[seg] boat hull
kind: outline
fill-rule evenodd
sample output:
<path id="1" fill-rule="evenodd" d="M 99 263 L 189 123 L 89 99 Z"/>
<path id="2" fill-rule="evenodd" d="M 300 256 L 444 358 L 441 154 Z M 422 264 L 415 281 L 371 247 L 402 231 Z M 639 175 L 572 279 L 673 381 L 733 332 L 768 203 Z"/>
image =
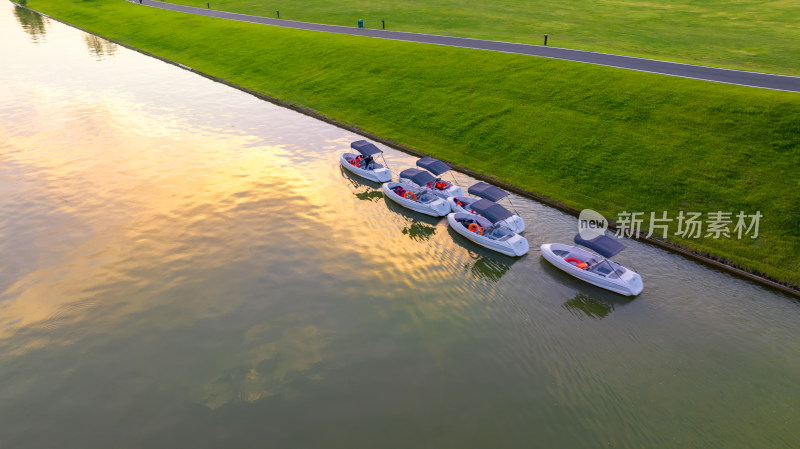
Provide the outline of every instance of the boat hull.
<path id="1" fill-rule="evenodd" d="M 470 231 L 461 224 L 457 219 L 473 217 L 483 226 L 487 227 L 491 225 L 489 221 L 479 215 L 460 213 L 450 213 L 447 218 L 449 226 L 455 231 L 469 240 L 488 249 L 513 257 L 518 257 L 529 253 L 529 244 L 525 238 L 515 233 L 511 237 L 506 240 L 500 241 Z"/>
<path id="2" fill-rule="evenodd" d="M 358 156 L 354 153 L 344 153 L 340 155 L 340 163 L 345 169 L 354 174 L 369 180 L 380 183 L 391 181 L 392 173 L 387 167 L 381 167 L 374 170 L 369 170 L 355 166 L 350 163 L 351 158 Z"/>
<path id="3" fill-rule="evenodd" d="M 573 257 L 585 262 L 593 258 L 599 260 L 603 258 L 588 251 L 572 246 L 556 243 L 541 245 L 540 249 L 543 257 L 554 266 L 575 277 L 593 285 L 626 296 L 637 296 L 643 289 L 643 283 L 640 275 L 622 266 L 612 262 L 613 266 L 624 269 L 624 273 L 615 279 L 603 276 L 580 268 L 564 260 Z"/>
<path id="4" fill-rule="evenodd" d="M 407 208 L 423 214 L 435 217 L 441 217 L 447 215 L 450 211 L 449 206 L 445 200 L 437 197 L 432 202 L 426 203 L 419 202 L 399 196 L 392 188 L 399 186 L 408 186 L 403 183 L 393 182 L 387 182 L 382 185 L 382 190 L 385 196 L 398 204 Z"/>

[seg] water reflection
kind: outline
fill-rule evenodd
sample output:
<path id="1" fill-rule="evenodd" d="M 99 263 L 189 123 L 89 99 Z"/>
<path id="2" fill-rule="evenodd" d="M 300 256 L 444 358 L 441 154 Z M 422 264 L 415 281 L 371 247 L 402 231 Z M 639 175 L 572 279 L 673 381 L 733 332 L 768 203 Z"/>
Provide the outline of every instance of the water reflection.
<path id="1" fill-rule="evenodd" d="M 375 201 L 379 201 L 383 196 L 383 192 L 379 190 L 368 190 L 363 192 L 355 193 L 356 197 L 361 200 Z"/>
<path id="2" fill-rule="evenodd" d="M 412 240 L 419 241 L 423 241 L 427 240 L 436 233 L 436 228 L 434 227 L 418 221 L 419 220 L 413 220 L 410 224 L 402 229 L 402 233 L 409 236 Z"/>
<path id="3" fill-rule="evenodd" d="M 485 255 L 481 255 L 470 251 L 469 255 L 474 261 L 469 268 L 470 272 L 477 278 L 488 280 L 495 282 L 499 281 L 502 276 L 507 273 L 511 266 L 512 261 L 508 263 L 503 262 L 493 257 Z"/>
<path id="4" fill-rule="evenodd" d="M 46 33 L 46 19 L 41 15 L 28 9 L 15 5 L 14 6 L 14 13 L 18 21 L 24 30 L 30 35 L 33 42 L 43 41 Z M 23 0 L 19 0 L 19 4 L 25 5 L 27 1 Z"/>
<path id="5" fill-rule="evenodd" d="M 465 249 L 472 262 L 464 265 L 465 269 L 469 271 L 476 279 L 488 280 L 493 282 L 497 282 L 510 270 L 511 266 L 520 259 L 507 256 L 485 248 L 474 243 L 465 238 L 453 230 L 448 225 L 448 232 L 453 239 L 455 244 Z"/>
<path id="6" fill-rule="evenodd" d="M 585 315 L 591 318 L 601 319 L 613 312 L 615 308 L 614 304 L 597 299 L 582 293 L 578 293 L 576 296 L 563 304 L 565 308 L 579 316 Z"/>
<path id="7" fill-rule="evenodd" d="M 380 184 L 358 177 L 345 170 L 340 166 L 339 168 L 343 178 L 347 180 L 349 184 L 354 188 L 352 189 L 354 196 L 360 200 L 371 201 L 378 201 L 383 197 L 383 193 L 380 189 Z"/>
<path id="8" fill-rule="evenodd" d="M 114 43 L 91 34 L 84 34 L 83 38 L 89 50 L 89 52 L 99 60 L 103 60 L 105 57 L 112 56 L 118 51 L 118 46 Z"/>
<path id="9" fill-rule="evenodd" d="M 406 235 L 414 241 L 424 241 L 429 240 L 436 232 L 435 224 L 439 222 L 439 219 L 415 212 L 405 208 L 384 197 L 388 209 L 403 217 L 407 223 L 401 230 L 402 234 Z"/>
<path id="10" fill-rule="evenodd" d="M 249 349 L 244 357 L 248 361 L 245 365 L 237 364 L 221 369 L 217 377 L 209 382 L 199 383 L 193 388 L 196 399 L 210 409 L 214 409 L 229 403 L 240 401 L 252 403 L 271 396 L 280 395 L 285 396 L 291 392 L 293 384 L 310 380 L 317 381 L 322 379 L 320 367 L 323 361 L 323 350 L 332 338 L 330 332 L 310 324 L 302 325 L 306 317 L 290 316 L 276 319 L 278 326 L 263 324 L 255 326 L 246 332 L 243 343 Z M 296 327 L 279 328 L 281 322 L 292 324 L 302 324 Z"/>

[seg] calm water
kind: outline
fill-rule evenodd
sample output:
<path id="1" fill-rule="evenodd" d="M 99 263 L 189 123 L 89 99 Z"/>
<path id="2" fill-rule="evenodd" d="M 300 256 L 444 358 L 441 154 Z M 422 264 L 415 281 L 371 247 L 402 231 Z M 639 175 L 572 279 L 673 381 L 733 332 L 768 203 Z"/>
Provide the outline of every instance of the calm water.
<path id="1" fill-rule="evenodd" d="M 545 263 L 536 249 L 519 261 L 485 252 L 450 232 L 445 222 L 414 215 L 385 200 L 377 188 L 343 175 L 336 158 L 357 136 L 96 38 L 5 5 L 0 7 L 0 399 L 0 448 L 229 448 L 260 447 L 356 448 L 542 447 L 546 448 L 799 447 L 800 435 L 800 304 L 791 298 L 643 244 L 631 242 L 618 261 L 639 270 L 645 281 L 645 293 L 632 301 L 576 281 Z M 526 235 L 534 249 L 543 242 L 568 241 L 576 230 L 575 218 L 515 196 L 511 200 L 529 224 Z M 395 169 L 413 165 L 414 158 L 387 148 L 387 161 Z M 456 180 L 465 187 L 473 181 L 457 173 Z"/>

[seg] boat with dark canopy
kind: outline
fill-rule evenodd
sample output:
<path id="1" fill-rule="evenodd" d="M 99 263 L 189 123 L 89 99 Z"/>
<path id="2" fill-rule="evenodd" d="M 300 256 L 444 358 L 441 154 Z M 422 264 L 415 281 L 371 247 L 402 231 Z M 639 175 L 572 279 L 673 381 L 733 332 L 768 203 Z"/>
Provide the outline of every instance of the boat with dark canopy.
<path id="1" fill-rule="evenodd" d="M 400 180 L 411 182 L 421 187 L 426 187 L 434 194 L 444 199 L 450 196 L 463 195 L 463 189 L 450 182 L 443 179 L 439 176 L 444 173 L 451 170 L 449 166 L 443 162 L 434 158 L 428 156 L 420 159 L 415 164 L 428 171 L 416 169 L 407 169 L 400 173 Z M 423 176 L 419 173 L 424 173 L 429 176 Z M 430 176 L 431 173 L 436 176 Z"/>
<path id="2" fill-rule="evenodd" d="M 493 207 L 498 205 L 487 200 L 480 200 L 488 203 L 487 208 L 480 208 L 486 215 L 458 212 L 448 214 L 448 223 L 451 228 L 461 235 L 477 244 L 509 256 L 521 256 L 529 252 L 529 245 L 526 239 L 500 223 L 505 215 L 502 211 Z M 491 222 L 492 218 L 499 222 Z"/>
<path id="3" fill-rule="evenodd" d="M 543 257 L 555 266 L 573 276 L 597 286 L 627 296 L 637 296 L 643 289 L 643 282 L 639 274 L 610 260 L 609 259 L 622 251 L 626 247 L 621 242 L 604 234 L 590 239 L 584 239 L 579 234 L 574 237 L 575 246 L 557 243 L 542 244 L 540 248 Z M 591 249 L 597 253 L 582 249 L 578 245 Z"/>
<path id="4" fill-rule="evenodd" d="M 471 204 L 471 209 L 476 213 L 486 218 L 495 224 L 500 223 L 513 215 L 512 213 L 498 204 L 488 200 L 482 199 Z"/>
<path id="5" fill-rule="evenodd" d="M 366 179 L 377 182 L 386 182 L 391 180 L 392 174 L 390 170 L 385 166 L 375 161 L 374 156 L 380 154 L 382 158 L 383 151 L 371 143 L 365 140 L 351 142 L 351 148 L 358 153 L 346 152 L 340 155 L 340 164 L 347 170 Z"/>
<path id="6" fill-rule="evenodd" d="M 481 202 L 488 201 L 498 207 L 493 209 L 499 212 L 501 208 L 506 218 L 503 219 L 505 226 L 518 233 L 524 231 L 525 225 L 521 217 L 509 211 L 504 206 L 495 203 L 511 195 L 509 193 L 499 188 L 483 182 L 479 182 L 468 188 L 468 193 L 480 197 L 476 198 L 465 196 L 456 196 L 448 197 L 447 201 L 453 212 L 476 213 L 483 215 L 471 205 Z M 482 205 L 486 203 L 479 203 Z"/>
<path id="7" fill-rule="evenodd" d="M 491 201 L 497 202 L 504 198 L 508 197 L 509 193 L 495 186 L 493 186 L 484 182 L 477 182 L 468 189 L 468 193 L 472 194 Z"/>
<path id="8" fill-rule="evenodd" d="M 400 182 L 404 181 L 408 183 L 413 183 L 420 187 L 427 187 L 428 183 L 435 181 L 435 177 L 428 172 L 420 169 L 412 168 L 408 168 L 399 173 Z"/>
<path id="9" fill-rule="evenodd" d="M 452 169 L 445 163 L 437 159 L 430 157 L 429 155 L 418 160 L 416 163 L 417 166 L 427 170 L 437 176 L 438 176 Z"/>
<path id="10" fill-rule="evenodd" d="M 441 217 L 450 212 L 449 206 L 445 200 L 431 193 L 430 189 L 424 188 L 411 183 L 401 182 L 387 182 L 382 185 L 382 189 L 386 197 L 403 206 L 412 210 L 428 215 L 436 217 Z"/>

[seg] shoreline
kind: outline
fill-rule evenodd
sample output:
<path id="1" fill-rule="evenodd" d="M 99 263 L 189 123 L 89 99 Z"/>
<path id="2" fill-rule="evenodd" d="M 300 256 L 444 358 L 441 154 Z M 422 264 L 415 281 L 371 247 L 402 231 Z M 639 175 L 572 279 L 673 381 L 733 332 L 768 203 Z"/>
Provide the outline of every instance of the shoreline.
<path id="1" fill-rule="evenodd" d="M 334 120 L 312 109 L 297 105 L 253 90 L 174 61 L 103 36 L 83 28 L 40 12 L 15 2 L 10 2 L 15 5 L 89 34 L 100 37 L 123 47 L 192 72 L 211 80 L 236 89 L 268 102 L 303 114 L 383 144 L 400 151 L 419 157 L 428 155 L 399 143 L 373 134 L 358 127 Z M 721 269 L 727 272 L 788 294 L 800 299 L 800 286 L 788 284 L 756 271 L 738 267 L 726 262 L 725 259 L 709 254 L 691 250 L 660 239 L 649 238 L 641 231 L 635 239 L 684 256 L 701 263 Z M 540 195 L 476 172 L 457 164 L 445 160 L 454 170 L 503 188 L 514 193 L 554 208 L 573 216 L 577 217 L 580 211 L 543 195 Z M 609 219 L 609 229 L 617 229 L 617 224 Z"/>

